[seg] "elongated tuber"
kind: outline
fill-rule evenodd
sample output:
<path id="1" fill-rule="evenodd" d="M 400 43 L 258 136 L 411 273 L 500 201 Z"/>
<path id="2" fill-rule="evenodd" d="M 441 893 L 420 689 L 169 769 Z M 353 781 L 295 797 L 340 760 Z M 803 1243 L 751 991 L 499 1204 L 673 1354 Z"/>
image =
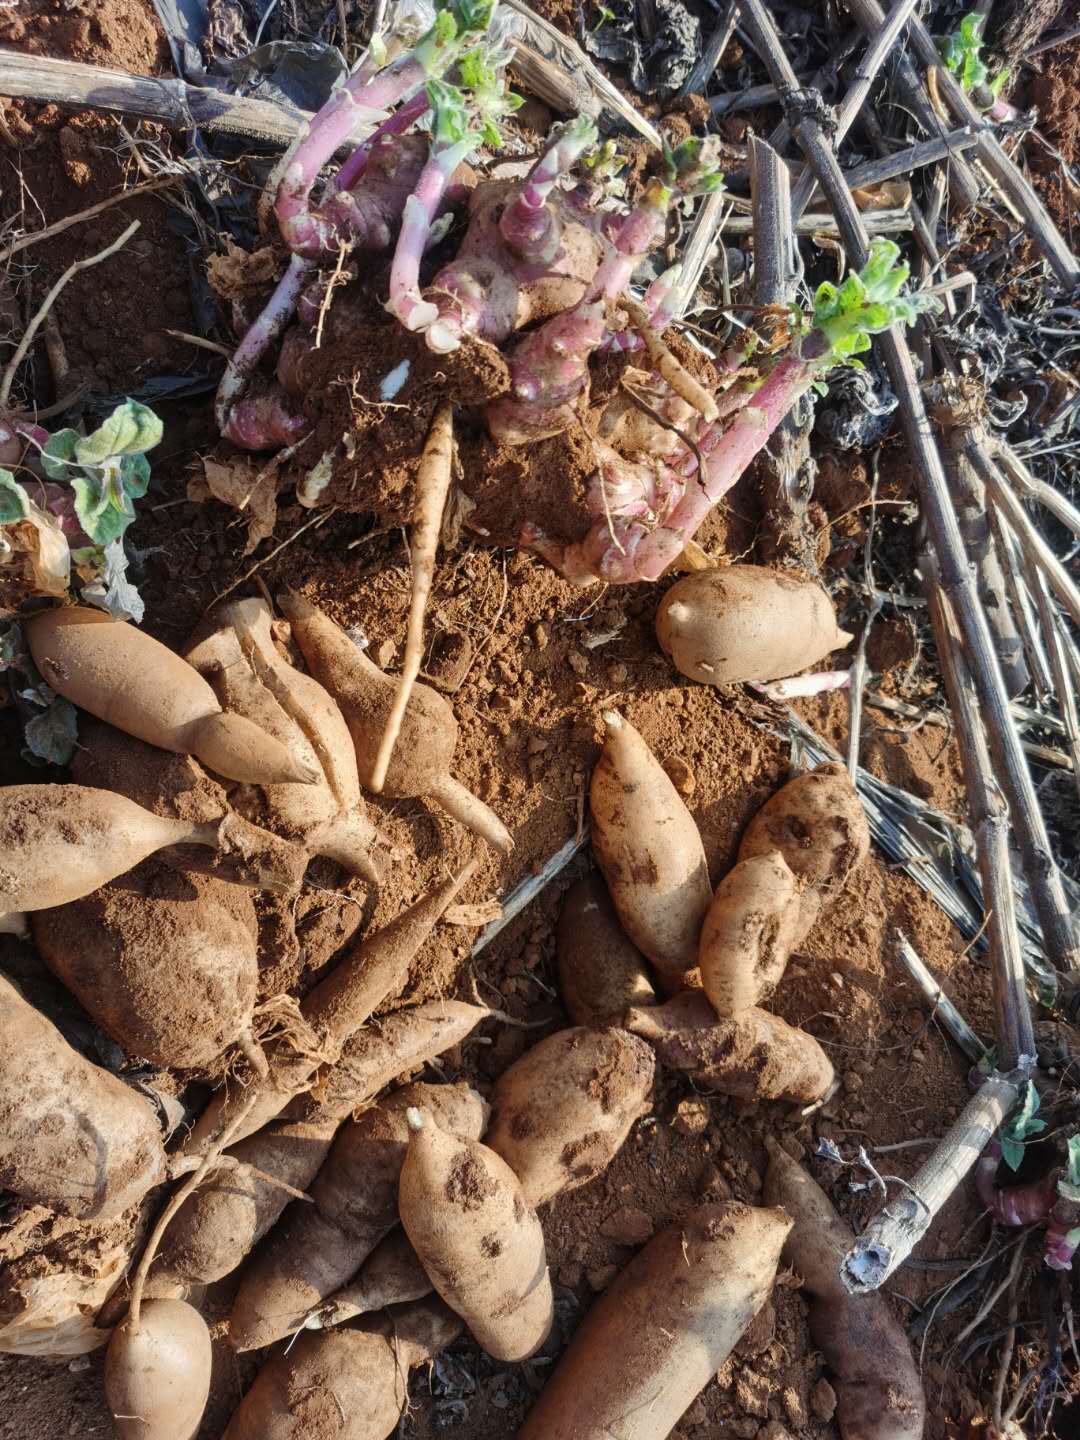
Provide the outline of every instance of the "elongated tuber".
<path id="1" fill-rule="evenodd" d="M 592 871 L 568 889 L 560 914 L 557 933 L 557 945 L 560 995 L 574 1024 L 600 1026 L 619 1023 L 628 1007 L 653 1004 L 657 999 L 646 973 L 645 959 L 622 929 L 601 874 Z"/>
<path id="2" fill-rule="evenodd" d="M 604 1171 L 623 1145 L 632 1126 L 648 1106 L 654 1072 L 654 1058 L 647 1045 L 621 1029 L 570 1028 L 543 1039 L 506 1070 L 494 1086 L 492 1117 L 485 1144 L 508 1163 L 520 1182 L 527 1203 L 535 1208 L 558 1194 L 589 1182 Z"/>
<path id="3" fill-rule="evenodd" d="M 461 1316 L 479 1345 L 497 1360 L 516 1361 L 532 1355 L 546 1340 L 553 1320 L 553 1298 L 540 1221 L 526 1202 L 519 1181 L 504 1160 L 481 1143 L 450 1136 L 436 1125 L 430 1113 L 411 1109 L 406 1114 L 413 1134 L 401 1173 L 399 1205 L 403 1227 L 439 1295 Z"/>
<path id="4" fill-rule="evenodd" d="M 878 1293 L 856 1297 L 848 1294 L 840 1278 L 840 1263 L 852 1244 L 853 1233 L 836 1212 L 825 1193 L 776 1140 L 766 1139 L 770 1158 L 765 1183 L 766 1200 L 782 1206 L 795 1223 L 784 1247 L 784 1257 L 799 1272 L 810 1301 L 809 1323 L 812 1340 L 830 1370 L 837 1399 L 836 1417 L 842 1440 L 921 1440 L 925 1421 L 925 1398 L 920 1375 L 904 1330 L 894 1317 L 884 1294 Z"/>
<path id="5" fill-rule="evenodd" d="M 166 1163 L 157 1119 L 149 1103 L 105 1070 L 96 1067 L 70 1047 L 55 1027 L 24 999 L 16 987 L 0 975 L 0 1133 L 0 1187 L 75 1217 L 105 1219 L 121 1214 L 166 1178 Z"/>
<path id="6" fill-rule="evenodd" d="M 519 1432 L 519 1440 L 666 1440 L 686 1409 L 722 1365 L 770 1294 L 783 1243 L 792 1225 L 782 1209 L 758 1209 L 733 1203 L 701 1206 L 659 1234 L 631 1262 L 591 1308 Z"/>
<path id="7" fill-rule="evenodd" d="M 25 623 L 24 631 L 36 665 L 52 689 L 96 717 L 160 748 L 196 755 L 208 768 L 230 779 L 255 783 L 314 782 L 316 773 L 273 738 L 239 715 L 224 715 L 211 687 L 181 658 L 142 631 L 97 609 L 59 608 L 43 612 Z"/>
<path id="8" fill-rule="evenodd" d="M 331 1328 L 348 1320 L 389 1306 L 425 1297 L 434 1290 L 430 1279 L 402 1227 L 398 1226 L 387 1234 L 372 1252 L 353 1279 L 333 1294 L 307 1318 L 306 1328 Z"/>
<path id="9" fill-rule="evenodd" d="M 800 886 L 779 851 L 741 860 L 719 884 L 703 925 L 699 953 L 702 986 L 718 1016 L 733 1017 L 767 1000 L 779 983 L 798 935 L 800 914 Z"/>
<path id="10" fill-rule="evenodd" d="M 193 1440 L 202 1419 L 210 1389 L 212 1352 L 211 1339 L 204 1319 L 191 1305 L 173 1298 L 147 1302 L 142 1308 L 137 1328 L 129 1318 L 115 1328 L 106 1353 L 104 1382 L 106 1398 L 120 1440 Z"/>
<path id="11" fill-rule="evenodd" d="M 399 736 L 382 789 L 391 798 L 423 797 L 431 800 L 502 853 L 508 853 L 514 842 L 503 824 L 486 805 L 450 776 L 450 765 L 458 734 L 457 722 L 449 705 L 431 688 L 417 683 L 412 689 Z M 370 789 L 375 761 L 397 687 L 391 678 L 383 674 L 332 620 L 299 595 L 281 596 L 278 604 L 291 623 L 294 636 L 314 677 L 333 695 L 343 711 L 355 748 L 361 782 Z"/>
<path id="12" fill-rule="evenodd" d="M 311 1204 L 293 1202 L 243 1274 L 230 1319 L 230 1339 L 235 1350 L 242 1351 L 267 1345 L 299 1328 L 310 1311 L 350 1279 L 398 1219 L 397 1195 L 400 1172 L 408 1147 L 409 1128 L 404 1113 L 410 1105 L 424 1105 L 451 1134 L 479 1140 L 486 1121 L 487 1107 L 476 1092 L 464 1086 L 408 1085 L 342 1128 L 310 1191 Z"/>
<path id="13" fill-rule="evenodd" d="M 661 1006 L 629 1011 L 624 1022 L 627 1029 L 651 1043 L 662 1065 L 689 1074 L 702 1086 L 746 1099 L 785 1099 L 807 1103 L 823 1098 L 832 1084 L 835 1072 L 827 1056 L 814 1038 L 761 1008 L 752 1007 L 733 1017 L 718 1017 L 702 991 L 686 991 Z"/>
<path id="14" fill-rule="evenodd" d="M 672 994 L 686 984 L 686 974 L 697 964 L 700 929 L 712 897 L 703 846 L 696 825 L 676 789 L 636 729 L 615 712 L 605 712 L 605 747 L 591 779 L 590 805 L 593 821 L 593 849 L 625 932 L 654 965 L 667 992 Z"/>
<path id="15" fill-rule="evenodd" d="M 817 583 L 758 566 L 739 564 L 697 571 L 679 579 L 663 597 L 655 619 L 659 644 L 683 676 L 716 686 L 748 681 L 762 682 L 786 677 L 819 663 L 825 656 L 848 645 L 853 637 L 838 627 L 831 599 Z"/>

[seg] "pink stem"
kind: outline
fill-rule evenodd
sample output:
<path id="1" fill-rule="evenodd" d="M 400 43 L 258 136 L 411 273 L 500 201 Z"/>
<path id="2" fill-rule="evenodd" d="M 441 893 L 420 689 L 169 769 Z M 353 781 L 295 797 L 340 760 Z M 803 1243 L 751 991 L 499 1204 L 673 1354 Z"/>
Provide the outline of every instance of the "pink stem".
<path id="1" fill-rule="evenodd" d="M 395 251 L 390 278 L 390 293 L 386 308 L 400 319 L 407 329 L 414 332 L 426 330 L 439 316 L 438 306 L 421 298 L 419 284 L 420 263 L 431 232 L 431 228 L 445 195 L 451 175 L 475 144 L 475 137 L 471 137 L 433 154 L 424 168 L 413 194 L 406 200 L 402 226 Z"/>
<path id="2" fill-rule="evenodd" d="M 314 267 L 314 262 L 294 254 L 285 272 L 260 315 L 248 328 L 227 365 L 218 387 L 215 402 L 215 416 L 218 427 L 224 434 L 229 424 L 230 412 L 244 394 L 258 365 L 271 344 L 281 336 L 290 322 L 304 283 Z"/>
<path id="3" fill-rule="evenodd" d="M 351 190 L 364 174 L 369 162 L 373 145 L 383 135 L 402 134 L 430 108 L 426 90 L 421 90 L 418 94 L 384 120 L 344 162 L 331 184 L 332 193 Z"/>

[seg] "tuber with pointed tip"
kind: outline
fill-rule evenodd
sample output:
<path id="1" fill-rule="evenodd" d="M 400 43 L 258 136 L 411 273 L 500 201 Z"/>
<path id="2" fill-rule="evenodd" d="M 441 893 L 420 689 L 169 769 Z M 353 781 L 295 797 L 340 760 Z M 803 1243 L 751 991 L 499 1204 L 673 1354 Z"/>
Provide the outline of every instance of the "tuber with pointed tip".
<path id="1" fill-rule="evenodd" d="M 211 1382 L 212 1348 L 209 1332 L 201 1315 L 190 1305 L 179 1299 L 163 1299 L 146 1302 L 136 1324 L 130 1317 L 115 1328 L 110 1339 L 105 1360 L 104 1385 L 106 1397 L 119 1440 L 194 1440 L 203 1416 Z"/>
<path id="2" fill-rule="evenodd" d="M 777 987 L 799 935 L 800 909 L 800 885 L 779 851 L 741 860 L 718 885 L 703 925 L 699 949 L 699 964 L 702 987 L 718 1016 L 735 1017 L 767 1000 Z"/>
<path id="3" fill-rule="evenodd" d="M 782 1209 L 757 1209 L 738 1203 L 701 1206 L 654 1237 L 593 1304 L 519 1431 L 519 1440 L 666 1440 L 694 1399 L 719 1370 L 769 1296 L 791 1221 Z"/>
<path id="4" fill-rule="evenodd" d="M 271 608 L 260 597 L 224 603 L 213 611 L 186 652 L 186 661 L 210 683 L 223 709 L 251 721 L 282 744 L 319 778 L 313 783 L 236 787 L 230 797 L 231 805 L 249 820 L 303 844 L 310 852 L 332 858 L 353 874 L 377 884 L 382 876 L 382 864 L 372 851 L 378 836 L 364 808 L 351 736 L 336 702 L 316 680 L 282 660 L 273 639 Z"/>
<path id="5" fill-rule="evenodd" d="M 303 597 L 293 594 L 280 597 L 278 604 L 291 623 L 293 635 L 313 676 L 333 695 L 346 719 L 355 748 L 361 783 L 372 789 L 372 771 L 398 686 L 392 678 L 381 672 L 340 627 Z M 434 802 L 505 855 L 514 844 L 505 826 L 485 804 L 451 777 L 450 767 L 459 729 L 449 704 L 431 688 L 417 683 L 412 689 L 382 791 L 390 798 L 422 797 Z"/>
<path id="6" fill-rule="evenodd" d="M 737 564 L 693 572 L 678 580 L 665 595 L 656 614 L 656 634 L 662 649 L 683 676 L 716 686 L 783 679 L 816 664 L 834 651 L 850 644 L 852 636 L 838 627 L 832 602 L 826 591 L 814 582 L 760 566 Z"/>
<path id="7" fill-rule="evenodd" d="M 604 1171 L 621 1148 L 632 1127 L 649 1105 L 655 1065 L 649 1046 L 621 1029 L 596 1030 L 577 1027 L 559 1031 L 536 1044 L 500 1076 L 492 1095 L 492 1117 L 484 1143 L 509 1165 L 520 1182 L 526 1203 L 535 1208 L 557 1195 L 586 1184 Z"/>
<path id="8" fill-rule="evenodd" d="M 787 782 L 754 816 L 743 836 L 738 853 L 739 860 L 779 852 L 802 885 L 799 930 L 795 943 L 804 938 L 824 908 L 837 898 L 870 851 L 870 831 L 864 808 L 844 766 L 836 762 L 824 764 Z"/>
<path id="9" fill-rule="evenodd" d="M 411 1108 L 405 1113 L 412 1133 L 400 1180 L 399 1203 L 402 1225 L 439 1295 L 460 1315 L 481 1347 L 496 1360 L 520 1361 L 534 1354 L 548 1337 L 553 1320 L 553 1297 L 540 1221 L 526 1201 L 517 1177 L 501 1157 L 481 1143 L 451 1136 L 437 1126 L 430 1112 Z"/>
<path id="10" fill-rule="evenodd" d="M 255 905 L 248 891 L 202 875 L 183 875 L 152 859 L 76 902 L 34 912 L 31 929 L 40 955 L 96 1022 L 131 1057 L 178 1069 L 211 1067 L 251 1025 L 258 981 Z"/>
<path id="11" fill-rule="evenodd" d="M 604 714 L 606 733 L 604 749 L 590 782 L 590 806 L 593 822 L 593 849 L 624 931 L 653 964 L 667 993 L 674 993 L 686 983 L 686 975 L 697 964 L 700 929 L 712 897 L 704 851 L 697 826 L 670 779 L 637 730 L 619 714 L 609 711 Z"/>
<path id="12" fill-rule="evenodd" d="M 293 1346 L 276 1350 L 257 1376 L 226 1429 L 224 1440 L 389 1440 L 408 1404 L 408 1370 L 429 1361 L 457 1338 L 463 1328 L 460 1318 L 434 1297 L 395 1310 L 362 1328 L 303 1333 Z"/>
<path id="13" fill-rule="evenodd" d="M 718 1017 L 703 992 L 689 989 L 660 1006 L 628 1011 L 624 1027 L 651 1043 L 662 1066 L 688 1074 L 702 1087 L 749 1100 L 784 1099 L 806 1103 L 818 1100 L 828 1093 L 834 1078 L 833 1066 L 814 1037 L 756 1006 L 733 1017 Z"/>
<path id="14" fill-rule="evenodd" d="M 411 1106 L 424 1105 L 450 1134 L 479 1140 L 485 1126 L 488 1108 L 477 1093 L 464 1084 L 443 1086 L 416 1084 L 402 1088 L 343 1127 L 310 1189 L 311 1204 L 293 1202 L 244 1271 L 230 1317 L 230 1340 L 235 1350 L 244 1351 L 268 1345 L 300 1328 L 309 1312 L 352 1277 L 378 1243 L 398 1223 L 398 1180 L 408 1147 L 409 1130 L 404 1111 Z"/>
<path id="15" fill-rule="evenodd" d="M 0 1121 L 0 1188 L 72 1216 L 104 1220 L 120 1215 L 166 1178 L 166 1163 L 157 1118 L 150 1104 L 109 1072 L 98 1068 L 69 1046 L 57 1029 L 5 978 L 0 976 Z"/>
<path id="16" fill-rule="evenodd" d="M 24 632 L 35 663 L 52 690 L 93 715 L 159 748 L 196 755 L 209 769 L 230 779 L 255 783 L 295 782 L 314 783 L 318 774 L 276 740 L 239 715 L 225 715 L 211 687 L 190 665 L 144 632 L 97 609 L 73 607 L 48 610 L 25 622 Z"/>
<path id="17" fill-rule="evenodd" d="M 346 1321 L 388 1306 L 422 1298 L 433 1292 L 431 1281 L 403 1229 L 398 1225 L 376 1246 L 352 1280 L 335 1292 L 306 1319 L 306 1328 L 329 1329 Z"/>
<path id="18" fill-rule="evenodd" d="M 769 1160 L 765 1181 L 765 1199 L 783 1207 L 794 1223 L 784 1248 L 784 1258 L 802 1277 L 804 1293 L 808 1294 L 810 1335 L 830 1372 L 837 1399 L 836 1419 L 842 1440 L 922 1440 L 926 1413 L 925 1397 L 919 1371 L 904 1329 L 896 1320 L 884 1293 L 850 1296 L 840 1278 L 841 1261 L 852 1245 L 853 1232 L 837 1213 L 825 1193 L 793 1158 L 771 1137 L 766 1137 Z"/>
<path id="19" fill-rule="evenodd" d="M 592 870 L 568 889 L 558 921 L 557 942 L 559 989 L 566 1010 L 576 1025 L 602 1026 L 619 1023 L 628 1007 L 655 1004 L 657 999 L 646 973 L 646 961 L 621 927 L 602 875 Z"/>

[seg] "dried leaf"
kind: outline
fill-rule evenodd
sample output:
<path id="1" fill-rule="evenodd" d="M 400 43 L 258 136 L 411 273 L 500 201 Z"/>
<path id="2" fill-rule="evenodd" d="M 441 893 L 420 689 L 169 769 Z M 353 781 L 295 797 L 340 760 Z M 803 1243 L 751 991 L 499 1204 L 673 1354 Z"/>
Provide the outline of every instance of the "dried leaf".
<path id="1" fill-rule="evenodd" d="M 210 256 L 207 263 L 207 273 L 210 286 L 219 298 L 229 301 L 245 298 L 258 293 L 276 282 L 281 268 L 280 258 L 272 246 L 264 246 L 249 254 L 227 236 L 225 236 L 226 254 Z"/>
<path id="2" fill-rule="evenodd" d="M 199 503 L 212 498 L 243 512 L 248 522 L 248 532 L 244 555 L 249 554 L 265 539 L 273 534 L 277 516 L 277 497 L 276 475 L 273 469 L 260 475 L 260 468 L 251 461 L 238 457 L 226 464 L 210 458 L 203 459 L 204 478 L 194 477 L 188 482 L 188 498 Z"/>
<path id="3" fill-rule="evenodd" d="M 503 910 L 498 901 L 492 901 L 454 905 L 447 908 L 442 917 L 445 923 L 460 926 L 483 926 L 503 918 Z"/>
<path id="4" fill-rule="evenodd" d="M 869 187 L 856 188 L 851 193 L 859 210 L 865 212 L 875 212 L 891 210 L 909 210 L 912 200 L 912 191 L 910 182 L 900 179 L 890 179 Z"/>

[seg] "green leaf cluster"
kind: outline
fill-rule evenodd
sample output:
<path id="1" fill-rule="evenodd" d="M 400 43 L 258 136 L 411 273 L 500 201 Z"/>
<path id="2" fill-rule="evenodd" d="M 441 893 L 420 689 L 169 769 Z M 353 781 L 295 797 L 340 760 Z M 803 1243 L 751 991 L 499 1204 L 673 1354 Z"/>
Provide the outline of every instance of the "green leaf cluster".
<path id="1" fill-rule="evenodd" d="M 957 29 L 940 42 L 942 57 L 947 68 L 954 74 L 964 90 L 969 92 L 985 84 L 996 99 L 1009 75 L 1008 69 L 1004 69 L 991 77 L 989 69 L 981 57 L 983 17 L 976 12 L 970 12 L 963 17 Z"/>
<path id="2" fill-rule="evenodd" d="M 1020 1107 L 1003 1127 L 1001 1133 L 1001 1145 L 1003 1158 L 1011 1170 L 1017 1170 L 1022 1162 L 1025 1144 L 1028 1140 L 1046 1129 L 1046 1122 L 1036 1116 L 1040 1103 L 1039 1095 L 1033 1083 L 1029 1081 Z"/>
<path id="3" fill-rule="evenodd" d="M 150 467 L 145 451 L 157 445 L 162 437 L 162 423 L 149 407 L 130 399 L 123 401 L 92 434 L 84 437 L 71 428 L 54 432 L 42 450 L 42 464 L 48 479 L 71 485 L 78 522 L 96 546 L 104 546 L 120 538 L 135 516 L 134 501 L 145 496 L 150 480 Z"/>
<path id="4" fill-rule="evenodd" d="M 673 148 L 664 144 L 664 182 L 688 196 L 711 194 L 722 187 L 724 177 L 719 167 L 719 141 L 717 136 L 696 137 L 691 136 Z"/>
<path id="5" fill-rule="evenodd" d="M 901 260 L 899 247 L 892 241 L 879 238 L 873 242 L 867 262 L 859 272 L 850 274 L 840 286 L 825 282 L 818 286 L 814 299 L 813 328 L 824 334 L 830 344 L 826 363 L 862 364 L 855 357 L 871 348 L 871 336 L 886 330 L 898 322 L 912 324 L 919 314 L 941 309 L 936 297 L 901 292 L 909 276 L 909 266 Z"/>

